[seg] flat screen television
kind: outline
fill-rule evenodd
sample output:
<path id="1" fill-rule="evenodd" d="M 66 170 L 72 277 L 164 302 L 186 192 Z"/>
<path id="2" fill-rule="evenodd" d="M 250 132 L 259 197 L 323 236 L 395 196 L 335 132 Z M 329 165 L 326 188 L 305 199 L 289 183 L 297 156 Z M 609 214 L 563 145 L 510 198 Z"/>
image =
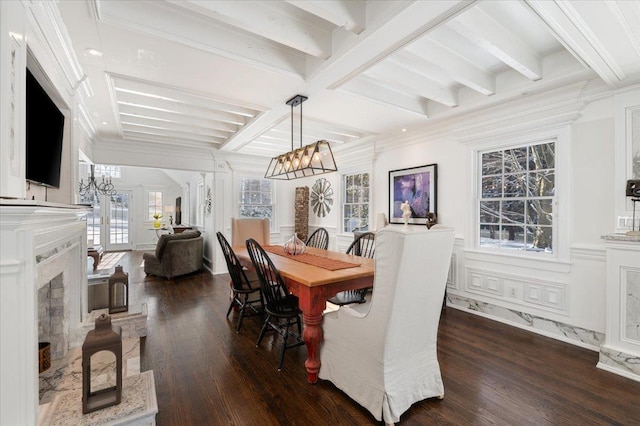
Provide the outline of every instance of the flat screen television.
<path id="1" fill-rule="evenodd" d="M 26 180 L 49 187 L 59 188 L 60 184 L 60 172 L 63 140 L 64 116 L 29 70 L 27 70 L 26 85 Z"/>
<path id="2" fill-rule="evenodd" d="M 181 197 L 177 197 L 176 199 L 175 214 L 175 224 L 177 225 L 181 225 L 181 214 L 182 216 L 181 207 Z"/>

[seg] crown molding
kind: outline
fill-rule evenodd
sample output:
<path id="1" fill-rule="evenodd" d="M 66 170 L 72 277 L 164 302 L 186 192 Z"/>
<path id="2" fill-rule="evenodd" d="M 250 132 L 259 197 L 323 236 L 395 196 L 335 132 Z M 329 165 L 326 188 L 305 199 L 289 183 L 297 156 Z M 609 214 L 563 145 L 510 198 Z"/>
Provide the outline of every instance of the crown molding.
<path id="1" fill-rule="evenodd" d="M 127 141 L 108 139 L 103 138 L 94 145 L 92 160 L 97 163 L 114 164 L 120 164 L 130 166 L 135 166 L 200 171 L 213 171 L 214 150 L 210 148 L 184 147 L 177 149 L 169 144 L 164 146 L 144 141 L 138 141 L 134 144 Z"/>
<path id="2" fill-rule="evenodd" d="M 86 135 L 93 144 L 94 142 L 94 138 L 96 134 L 96 129 L 84 104 L 78 101 L 77 106 L 77 116 L 80 126 Z"/>
<path id="3" fill-rule="evenodd" d="M 270 158 L 229 152 L 218 151 L 214 156 L 216 162 L 226 162 L 228 169 L 234 173 L 240 173 L 255 176 L 263 176 L 269 164 Z"/>
<path id="4" fill-rule="evenodd" d="M 73 95 L 77 89 L 82 89 L 82 94 L 88 97 L 93 96 L 93 91 L 74 52 L 71 41 L 61 16 L 56 2 L 30 2 L 28 10 L 33 23 L 36 25 L 31 27 L 38 32 L 35 34 L 44 47 L 48 47 L 58 67 L 62 72 L 68 85 L 67 90 Z"/>
<path id="5" fill-rule="evenodd" d="M 382 138 L 376 142 L 376 149 L 378 153 L 404 146 L 453 136 L 461 144 L 484 143 L 487 139 L 521 133 L 548 127 L 559 127 L 570 124 L 580 117 L 580 112 L 589 102 L 611 94 L 611 88 L 587 80 L 577 82 L 539 93 L 519 97 L 507 102 L 450 116 L 444 119 L 431 121 L 408 135 L 396 135 L 386 138 Z"/>
<path id="6" fill-rule="evenodd" d="M 356 141 L 338 146 L 332 149 L 339 171 L 344 168 L 349 169 L 353 169 L 362 166 L 369 166 L 374 162 L 376 150 L 375 137 L 369 136 Z"/>
<path id="7" fill-rule="evenodd" d="M 456 129 L 454 136 L 458 142 L 464 145 L 485 143 L 490 139 L 513 136 L 543 129 L 547 130 L 566 126 L 571 124 L 580 117 L 580 112 L 589 102 L 579 98 L 587 82 L 580 82 L 557 90 L 508 103 L 501 107 L 474 114 L 465 118 L 465 124 Z M 505 114 L 506 109 L 509 113 Z"/>

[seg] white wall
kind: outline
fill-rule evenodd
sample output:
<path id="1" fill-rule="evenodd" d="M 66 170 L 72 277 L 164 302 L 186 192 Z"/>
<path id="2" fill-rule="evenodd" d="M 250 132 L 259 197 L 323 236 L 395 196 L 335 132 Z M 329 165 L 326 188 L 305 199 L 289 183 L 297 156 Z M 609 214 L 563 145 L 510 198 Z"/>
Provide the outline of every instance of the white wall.
<path id="1" fill-rule="evenodd" d="M 134 249 L 154 249 L 157 241 L 156 233 L 153 229 L 153 220 L 147 219 L 147 191 L 163 191 L 163 206 L 171 205 L 175 207 L 175 198 L 182 195 L 182 187 L 161 170 L 149 168 L 122 166 L 122 179 L 112 181 L 117 191 L 128 190 L 132 191 L 133 198 L 132 202 L 133 208 L 133 215 L 130 232 Z M 161 221 L 169 224 L 169 215 L 165 212 Z"/>
<path id="2" fill-rule="evenodd" d="M 441 137 L 404 147 L 391 149 L 384 151 L 383 155 L 378 155 L 374 164 L 374 184 L 376 196 L 373 211 L 377 213 L 384 212 L 389 219 L 389 171 L 432 164 L 437 164 L 437 206 L 438 222 L 453 227 L 459 237 L 464 234 L 465 220 L 465 209 L 460 207 L 470 204 L 470 188 L 471 154 L 451 137 Z"/>
<path id="3" fill-rule="evenodd" d="M 415 134 L 393 140 L 393 144 L 381 143 L 374 162 L 375 202 L 374 212 L 388 212 L 388 170 L 438 163 L 438 222 L 456 228 L 456 242 L 448 291 L 449 305 L 590 348 L 596 349 L 602 341 L 605 328 L 605 253 L 601 235 L 614 231 L 612 218 L 614 214 L 614 115 L 612 94 L 591 102 L 579 97 L 573 100 L 573 110 L 560 122 L 554 114 L 549 113 L 539 126 L 530 126 L 531 117 L 527 120 L 516 115 L 522 113 L 512 105 L 497 108 L 486 116 L 487 120 L 500 116 L 503 124 L 495 125 L 486 137 L 468 130 L 466 117 L 459 117 L 444 130 L 434 133 L 426 128 L 424 138 Z M 558 143 L 559 161 L 556 166 L 563 203 L 555 220 L 559 227 L 565 230 L 556 241 L 558 245 L 562 242 L 564 249 L 557 248 L 558 257 L 544 261 L 499 254 L 484 254 L 475 249 L 473 157 L 476 148 L 511 138 L 520 139 L 521 135 L 553 132 L 554 127 L 564 142 Z M 548 112 L 557 106 L 556 100 L 550 99 L 546 107 Z M 543 96 L 538 102 L 544 106 L 545 100 Z"/>
<path id="4" fill-rule="evenodd" d="M 83 87 L 76 63 L 63 53 L 64 34 L 58 31 L 53 38 L 43 32 L 51 29 L 57 16 L 49 2 L 2 2 L 1 17 L 2 34 L 0 38 L 0 103 L 2 131 L 0 141 L 0 196 L 70 204 L 75 201 L 77 167 L 80 122 L 76 111 L 80 94 L 78 88 Z M 26 68 L 27 66 L 65 116 L 61 165 L 60 187 L 47 189 L 32 184 L 28 188 L 25 179 L 25 115 L 24 111 Z"/>

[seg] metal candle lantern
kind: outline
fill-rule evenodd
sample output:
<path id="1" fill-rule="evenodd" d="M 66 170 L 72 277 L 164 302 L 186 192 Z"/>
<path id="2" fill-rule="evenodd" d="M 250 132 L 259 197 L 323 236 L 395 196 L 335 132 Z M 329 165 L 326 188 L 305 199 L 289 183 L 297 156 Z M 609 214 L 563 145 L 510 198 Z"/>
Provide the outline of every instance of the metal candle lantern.
<path id="1" fill-rule="evenodd" d="M 82 406 L 83 414 L 85 414 L 120 403 L 122 394 L 122 344 L 121 327 L 111 325 L 111 319 L 107 314 L 102 314 L 95 320 L 95 329 L 88 332 L 82 347 L 82 376 L 83 380 L 82 393 Z M 116 382 L 115 386 L 98 390 L 94 392 L 91 391 L 91 357 L 95 354 L 102 351 L 107 351 L 111 352 L 115 355 L 116 363 Z"/>
<path id="2" fill-rule="evenodd" d="M 128 310 L 128 274 L 122 270 L 122 266 L 119 265 L 115 267 L 115 271 L 109 278 L 109 314 L 129 311 Z"/>

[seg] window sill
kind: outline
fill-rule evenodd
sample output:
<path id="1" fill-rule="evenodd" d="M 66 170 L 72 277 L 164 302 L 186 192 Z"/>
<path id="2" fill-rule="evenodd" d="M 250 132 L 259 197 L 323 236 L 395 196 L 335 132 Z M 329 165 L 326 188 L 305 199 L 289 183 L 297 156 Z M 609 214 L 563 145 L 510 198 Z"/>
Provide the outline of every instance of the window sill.
<path id="1" fill-rule="evenodd" d="M 562 273 L 570 273 L 572 264 L 569 260 L 563 260 L 548 256 L 533 257 L 529 255 L 521 255 L 509 253 L 503 253 L 492 251 L 485 251 L 474 249 L 467 249 L 463 251 L 465 259 L 512 266 L 534 269 L 538 270 L 542 269 L 546 271 Z"/>

